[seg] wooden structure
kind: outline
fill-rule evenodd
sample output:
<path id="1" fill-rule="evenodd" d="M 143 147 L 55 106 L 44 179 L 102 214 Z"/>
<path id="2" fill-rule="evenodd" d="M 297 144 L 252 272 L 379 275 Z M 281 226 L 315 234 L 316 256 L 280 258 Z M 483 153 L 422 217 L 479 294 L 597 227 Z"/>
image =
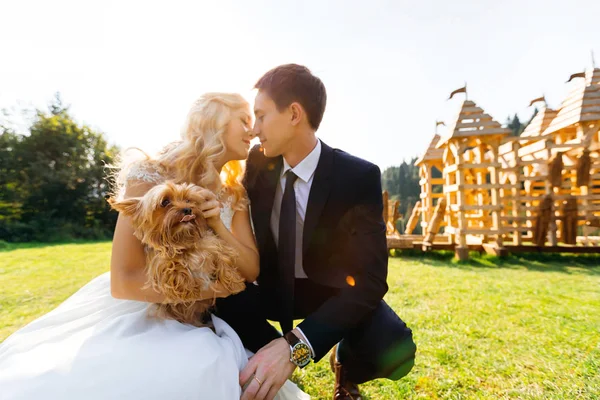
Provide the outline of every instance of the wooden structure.
<path id="1" fill-rule="evenodd" d="M 556 116 L 557 111 L 549 108 L 545 104 L 532 120 L 520 137 L 511 137 L 504 140 L 499 150 L 499 158 L 502 165 L 500 181 L 503 185 L 511 185 L 501 189 L 501 203 L 503 207 L 501 217 L 505 237 L 515 245 L 520 245 L 525 241 L 534 241 L 534 221 L 543 197 L 552 193 L 552 188 L 548 181 L 548 162 L 552 156 L 552 141 L 550 137 L 543 134 L 551 122 Z M 550 243 L 556 246 L 555 227 L 554 222 L 550 221 L 552 228 L 548 227 L 551 233 Z"/>
<path id="2" fill-rule="evenodd" d="M 404 236 L 397 246 L 409 247 L 409 238 L 414 248 L 454 248 L 459 259 L 467 258 L 469 250 L 485 251 L 500 255 L 506 252 L 533 251 L 600 252 L 600 68 L 592 68 L 581 74 L 573 74 L 572 90 L 557 110 L 551 109 L 545 103 L 519 137 L 513 137 L 511 131 L 503 127 L 472 101 L 464 100 L 447 134 L 443 139 L 435 135 L 424 154 L 416 162 L 420 170 L 421 199 L 409 222 L 412 227 L 420 215 L 424 237 Z M 443 180 L 433 178 L 433 168 L 442 169 Z M 438 233 L 436 225 L 443 214 L 444 230 Z M 438 194 L 435 185 L 443 184 L 443 195 Z M 438 203 L 442 197 L 448 205 L 442 210 L 443 204 Z M 466 87 L 455 92 L 466 92 Z"/>
<path id="3" fill-rule="evenodd" d="M 396 227 L 396 223 L 401 217 L 399 210 L 400 202 L 399 200 L 389 200 L 389 194 L 387 191 L 383 191 L 382 195 L 383 199 L 383 219 L 386 224 L 386 236 L 398 236 L 400 235 Z"/>
<path id="4" fill-rule="evenodd" d="M 433 217 L 430 222 L 427 228 L 426 234 L 423 242 L 423 246 L 427 249 L 432 247 L 436 236 L 439 230 L 441 224 L 443 220 L 447 207 L 446 197 L 441 197 L 436 206 Z"/>
<path id="5" fill-rule="evenodd" d="M 468 236 L 482 243 L 494 242 L 492 247 L 499 255 L 503 247 L 500 214 L 501 209 L 499 172 L 501 165 L 498 159 L 498 152 L 501 141 L 511 133 L 510 129 L 504 128 L 472 101 L 464 100 L 453 124 L 449 126 L 449 135 L 439 142 L 436 147 L 443 150 L 444 193 L 448 204 L 448 212 L 445 219 L 445 232 L 453 236 L 457 246 L 456 250 L 458 258 L 463 259 L 468 257 Z"/>
<path id="6" fill-rule="evenodd" d="M 565 214 L 565 210 L 577 210 L 577 226 L 584 226 L 583 232 L 587 237 L 591 231 L 585 222 L 600 215 L 600 70 L 595 68 L 587 71 L 585 79 L 573 82 L 574 88 L 557 111 L 545 107 L 537 114 L 519 138 L 510 138 L 500 148 L 500 159 L 503 165 L 500 182 L 516 184 L 518 189 L 502 193 L 503 211 L 501 216 L 507 236 L 511 236 L 513 244 L 517 245 L 533 239 L 533 221 L 536 217 L 535 212 L 543 196 L 552 196 L 547 242 L 552 246 L 556 246 L 558 242 L 572 243 L 572 230 L 566 229 L 565 224 L 572 223 L 572 216 Z M 564 202 L 570 202 L 570 206 L 566 208 Z M 566 232 L 570 232 L 569 237 L 564 236 Z"/>
<path id="7" fill-rule="evenodd" d="M 561 202 L 571 195 L 576 199 L 579 218 L 579 225 L 586 226 L 586 222 L 591 221 L 600 216 L 600 67 L 587 70 L 584 79 L 579 79 L 573 83 L 574 87 L 570 94 L 565 100 L 557 114 L 544 133 L 553 137 L 557 152 L 562 152 L 565 164 L 560 187 L 554 189 L 557 196 Z M 564 223 L 565 215 L 559 215 L 560 223 Z M 584 227 L 584 233 L 589 231 Z"/>
<path id="8" fill-rule="evenodd" d="M 420 215 L 422 220 L 421 225 L 423 236 L 428 231 L 428 227 L 434 215 L 434 210 L 438 200 L 444 196 L 442 188 L 444 183 L 443 177 L 434 178 L 434 171 L 439 172 L 440 176 L 443 169 L 443 150 L 436 147 L 440 140 L 440 136 L 436 133 L 432 139 L 425 153 L 416 160 L 415 165 L 419 167 L 419 183 L 421 188 L 420 201 L 413 209 L 413 213 Z M 411 220 L 407 226 L 409 229 L 413 220 Z M 409 233 L 413 233 L 411 229 Z"/>

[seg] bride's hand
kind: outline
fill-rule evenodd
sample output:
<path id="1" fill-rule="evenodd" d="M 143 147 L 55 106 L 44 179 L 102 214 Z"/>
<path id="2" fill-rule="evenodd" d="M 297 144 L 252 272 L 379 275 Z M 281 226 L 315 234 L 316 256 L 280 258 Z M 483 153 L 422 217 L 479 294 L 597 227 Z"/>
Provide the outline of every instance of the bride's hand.
<path id="1" fill-rule="evenodd" d="M 220 204 L 215 195 L 212 191 L 206 189 L 202 189 L 201 194 L 205 200 L 200 206 L 200 208 L 202 215 L 206 220 L 208 225 L 213 229 L 215 229 L 222 222 L 220 216 L 221 212 L 221 208 Z"/>
<path id="2" fill-rule="evenodd" d="M 287 379 L 289 379 L 297 366 L 290 361 L 290 346 L 284 338 L 279 338 L 272 341 L 257 352 L 249 361 L 240 374 L 240 386 L 246 386 L 241 398 L 241 400 L 272 400 L 276 395 Z"/>

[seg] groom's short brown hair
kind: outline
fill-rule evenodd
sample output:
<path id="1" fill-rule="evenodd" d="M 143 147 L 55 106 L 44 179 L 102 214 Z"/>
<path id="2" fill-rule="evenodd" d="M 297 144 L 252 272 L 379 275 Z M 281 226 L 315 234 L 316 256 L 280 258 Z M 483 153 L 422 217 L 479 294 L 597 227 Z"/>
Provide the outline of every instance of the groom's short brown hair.
<path id="1" fill-rule="evenodd" d="M 280 112 L 294 102 L 299 103 L 304 109 L 307 115 L 308 121 L 312 128 L 317 130 L 322 120 L 325 109 L 327 96 L 324 84 L 318 77 L 314 76 L 307 67 L 296 64 L 286 64 L 274 68 L 263 75 L 255 85 L 255 88 L 266 92 L 273 100 Z"/>

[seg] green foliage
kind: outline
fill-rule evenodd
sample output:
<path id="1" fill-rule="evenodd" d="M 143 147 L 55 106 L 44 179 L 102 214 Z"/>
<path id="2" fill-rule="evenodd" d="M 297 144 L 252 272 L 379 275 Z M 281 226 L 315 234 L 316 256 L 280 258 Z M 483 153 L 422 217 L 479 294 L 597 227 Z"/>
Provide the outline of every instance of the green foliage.
<path id="1" fill-rule="evenodd" d="M 403 233 L 403 228 L 410 217 L 410 213 L 415 204 L 420 198 L 419 172 L 418 168 L 414 164 L 417 158 L 413 158 L 408 164 L 405 160 L 398 166 L 390 167 L 383 171 L 382 176 L 382 186 L 383 190 L 387 190 L 391 200 L 400 200 L 400 213 L 402 217 L 398 227 L 400 232 Z"/>
<path id="2" fill-rule="evenodd" d="M 103 135 L 75 122 L 57 94 L 48 114 L 38 109 L 30 126 L 28 135 L 20 135 L 5 127 L 1 127 L 0 142 L 0 239 L 14 242 L 36 240 L 44 241 L 63 240 L 71 238 L 107 238 L 115 225 L 116 215 L 110 211 L 104 198 L 110 191 L 105 177 L 104 166 L 112 163 L 118 152 L 116 147 L 108 145 Z"/>
<path id="3" fill-rule="evenodd" d="M 508 117 L 506 121 L 506 126 L 512 130 L 512 135 L 515 136 L 519 136 L 522 131 L 524 128 L 516 113 L 513 118 Z"/>
<path id="4" fill-rule="evenodd" d="M 539 111 L 537 108 L 535 108 L 532 116 L 527 122 L 523 123 L 520 120 L 517 114 L 514 114 L 513 118 L 508 117 L 505 123 L 506 127 L 511 128 L 513 136 L 520 136 Z"/>

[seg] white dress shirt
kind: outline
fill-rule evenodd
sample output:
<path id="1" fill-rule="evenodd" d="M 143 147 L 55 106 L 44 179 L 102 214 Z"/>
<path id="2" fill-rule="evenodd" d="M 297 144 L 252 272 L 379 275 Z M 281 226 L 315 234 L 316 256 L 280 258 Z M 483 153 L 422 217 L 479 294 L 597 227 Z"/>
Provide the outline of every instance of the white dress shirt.
<path id="1" fill-rule="evenodd" d="M 321 142 L 317 139 L 317 145 L 299 164 L 292 168 L 284 158 L 283 162 L 283 166 L 278 184 L 276 189 L 270 222 L 271 228 L 276 245 L 278 245 L 279 227 L 279 221 L 281 209 L 281 204 L 286 181 L 286 173 L 291 169 L 298 178 L 294 184 L 296 200 L 296 225 L 295 278 L 308 278 L 303 268 L 302 255 L 303 242 L 302 244 L 304 223 L 311 186 L 321 153 Z"/>
<path id="2" fill-rule="evenodd" d="M 299 164 L 292 168 L 284 158 L 283 162 L 283 166 L 278 184 L 276 189 L 270 223 L 271 228 L 276 245 L 278 245 L 279 227 L 279 222 L 283 192 L 286 182 L 286 172 L 291 169 L 298 178 L 294 184 L 294 188 L 296 200 L 296 231 L 295 262 L 295 278 L 300 279 L 307 278 L 305 271 L 304 273 L 302 251 L 303 247 L 303 237 L 304 223 L 309 196 L 314 176 L 319 160 L 321 152 L 321 143 L 318 139 L 316 146 Z M 298 328 L 296 328 L 302 335 L 314 358 L 314 351 L 310 343 L 302 331 Z"/>

